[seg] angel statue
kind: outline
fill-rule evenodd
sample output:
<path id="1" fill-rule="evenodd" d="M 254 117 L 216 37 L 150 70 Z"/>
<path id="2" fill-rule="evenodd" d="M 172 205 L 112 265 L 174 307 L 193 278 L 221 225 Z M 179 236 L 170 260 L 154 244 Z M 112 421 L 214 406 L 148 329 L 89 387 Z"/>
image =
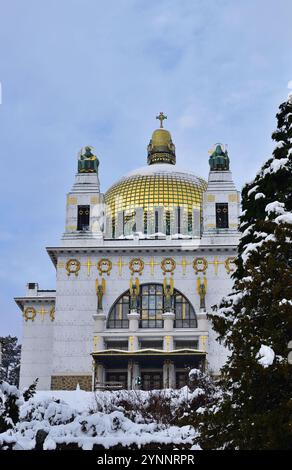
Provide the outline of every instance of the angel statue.
<path id="1" fill-rule="evenodd" d="M 200 309 L 204 310 L 206 309 L 205 296 L 206 298 L 207 288 L 207 280 L 205 276 L 202 282 L 201 281 L 200 277 L 198 277 L 197 280 L 197 291 L 199 295 L 200 299 Z"/>
<path id="2" fill-rule="evenodd" d="M 172 277 L 169 281 L 169 283 L 166 278 L 166 276 L 163 283 L 164 297 L 164 311 L 167 312 L 171 312 L 173 309 L 173 299 L 174 287 L 174 283 Z"/>
<path id="3" fill-rule="evenodd" d="M 130 282 L 130 312 L 137 312 L 138 308 L 138 303 L 140 291 L 140 287 L 139 280 L 137 277 L 134 283 L 131 277 Z"/>
<path id="4" fill-rule="evenodd" d="M 97 303 L 97 310 L 99 311 L 103 309 L 102 300 L 103 302 L 103 297 L 105 293 L 106 289 L 106 282 L 104 278 L 102 278 L 100 284 L 97 278 L 96 281 L 96 293 L 98 302 Z"/>

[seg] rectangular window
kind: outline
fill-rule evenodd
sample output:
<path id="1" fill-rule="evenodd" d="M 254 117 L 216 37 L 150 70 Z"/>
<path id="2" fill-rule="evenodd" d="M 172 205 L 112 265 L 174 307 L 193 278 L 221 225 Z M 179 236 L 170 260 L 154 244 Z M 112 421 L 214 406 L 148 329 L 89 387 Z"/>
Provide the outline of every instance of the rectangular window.
<path id="1" fill-rule="evenodd" d="M 142 341 L 144 340 L 140 341 L 140 349 L 154 349 L 163 350 L 163 341 L 152 340 L 150 341 Z"/>
<path id="2" fill-rule="evenodd" d="M 192 212 L 188 212 L 188 232 L 191 236 L 193 229 L 193 223 L 192 216 Z"/>
<path id="3" fill-rule="evenodd" d="M 228 203 L 216 203 L 216 228 L 222 229 L 227 228 L 228 228 L 229 224 L 228 223 Z"/>
<path id="4" fill-rule="evenodd" d="M 175 341 L 174 348 L 175 350 L 184 349 L 198 349 L 198 340 L 194 340 L 196 339 L 189 341 L 191 340 L 186 341 L 180 340 Z"/>
<path id="5" fill-rule="evenodd" d="M 147 211 L 144 211 L 144 234 L 147 234 L 147 219 L 148 219 L 147 215 Z"/>
<path id="6" fill-rule="evenodd" d="M 107 341 L 105 347 L 106 345 L 106 349 L 115 349 L 124 350 L 128 350 L 128 342 L 126 341 Z"/>
<path id="7" fill-rule="evenodd" d="M 122 235 L 126 234 L 125 233 L 125 213 L 126 212 L 122 211 Z"/>
<path id="8" fill-rule="evenodd" d="M 166 235 L 170 235 L 170 211 L 166 211 Z"/>
<path id="9" fill-rule="evenodd" d="M 77 209 L 78 210 L 77 223 L 77 230 L 81 231 L 83 230 L 87 230 L 89 229 L 90 213 L 90 206 L 88 205 L 79 205 Z"/>
<path id="10" fill-rule="evenodd" d="M 155 233 L 158 233 L 159 231 L 159 214 L 157 210 L 155 212 Z"/>
<path id="11" fill-rule="evenodd" d="M 177 233 L 180 234 L 181 232 L 181 209 L 179 206 L 177 209 Z"/>

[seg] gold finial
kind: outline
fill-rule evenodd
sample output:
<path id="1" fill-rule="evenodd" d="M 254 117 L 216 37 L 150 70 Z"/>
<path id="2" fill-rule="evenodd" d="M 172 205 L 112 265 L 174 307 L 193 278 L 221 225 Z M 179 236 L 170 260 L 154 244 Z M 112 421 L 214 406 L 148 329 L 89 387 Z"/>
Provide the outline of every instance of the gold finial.
<path id="1" fill-rule="evenodd" d="M 166 118 L 167 120 L 167 116 L 165 116 L 163 112 L 159 112 L 161 113 L 157 116 L 156 115 L 156 119 L 160 120 L 160 128 L 163 128 L 163 122 Z"/>

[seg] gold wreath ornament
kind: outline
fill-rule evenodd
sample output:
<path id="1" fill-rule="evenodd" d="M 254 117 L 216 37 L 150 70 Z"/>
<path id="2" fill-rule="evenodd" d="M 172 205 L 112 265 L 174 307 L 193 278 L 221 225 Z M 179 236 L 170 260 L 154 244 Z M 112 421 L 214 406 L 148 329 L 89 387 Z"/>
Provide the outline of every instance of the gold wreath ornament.
<path id="1" fill-rule="evenodd" d="M 66 264 L 66 268 L 67 274 L 69 277 L 71 274 L 75 274 L 75 276 L 78 276 L 79 271 L 81 266 L 79 261 L 76 259 L 69 259 Z"/>
<path id="2" fill-rule="evenodd" d="M 161 263 L 161 268 L 163 272 L 164 275 L 166 275 L 166 273 L 170 273 L 172 276 L 176 267 L 176 263 L 174 259 L 172 258 L 164 258 Z"/>
<path id="3" fill-rule="evenodd" d="M 102 274 L 105 274 L 110 275 L 110 274 L 112 267 L 112 262 L 108 259 L 102 258 L 102 259 L 98 261 L 97 266 L 100 276 L 102 276 Z"/>
<path id="4" fill-rule="evenodd" d="M 35 308 L 31 307 L 26 307 L 24 310 L 24 317 L 25 321 L 32 320 L 33 322 L 36 316 L 36 312 Z"/>
<path id="5" fill-rule="evenodd" d="M 193 267 L 195 271 L 196 275 L 199 272 L 205 272 L 208 266 L 208 263 L 206 259 L 204 258 L 195 258 L 193 262 Z"/>
<path id="6" fill-rule="evenodd" d="M 138 258 L 133 258 L 129 263 L 129 268 L 130 270 L 132 275 L 135 273 L 142 275 L 142 274 L 144 267 L 144 263 L 142 259 Z"/>

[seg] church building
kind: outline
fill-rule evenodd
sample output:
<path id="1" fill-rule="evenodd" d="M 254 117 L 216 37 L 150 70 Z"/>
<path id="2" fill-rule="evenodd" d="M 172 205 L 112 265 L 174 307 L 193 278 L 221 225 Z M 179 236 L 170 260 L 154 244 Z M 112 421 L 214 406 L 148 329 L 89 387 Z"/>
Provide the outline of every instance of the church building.
<path id="1" fill-rule="evenodd" d="M 159 113 L 160 127 L 154 130 L 147 149 L 147 165 L 130 172 L 112 185 L 105 193 L 100 193 L 99 161 L 92 147 L 86 146 L 79 152 L 77 171 L 72 189 L 67 195 L 65 230 L 58 245 L 47 247 L 48 254 L 56 270 L 56 290 L 42 290 L 36 282 L 28 282 L 25 296 L 14 298 L 23 315 L 23 328 L 20 387 L 29 386 L 37 377 L 39 390 L 74 390 L 78 385 L 85 390 L 143 389 L 180 388 L 187 383 L 189 369 L 196 367 L 217 375 L 227 356 L 227 350 L 217 342 L 207 315 L 222 297 L 230 292 L 239 237 L 238 230 L 240 196 L 233 182 L 228 153 L 223 144 L 215 144 L 209 155 L 210 170 L 207 181 L 187 170 L 181 170 L 176 164 L 176 150 L 170 132 L 163 127 L 166 115 Z"/>

